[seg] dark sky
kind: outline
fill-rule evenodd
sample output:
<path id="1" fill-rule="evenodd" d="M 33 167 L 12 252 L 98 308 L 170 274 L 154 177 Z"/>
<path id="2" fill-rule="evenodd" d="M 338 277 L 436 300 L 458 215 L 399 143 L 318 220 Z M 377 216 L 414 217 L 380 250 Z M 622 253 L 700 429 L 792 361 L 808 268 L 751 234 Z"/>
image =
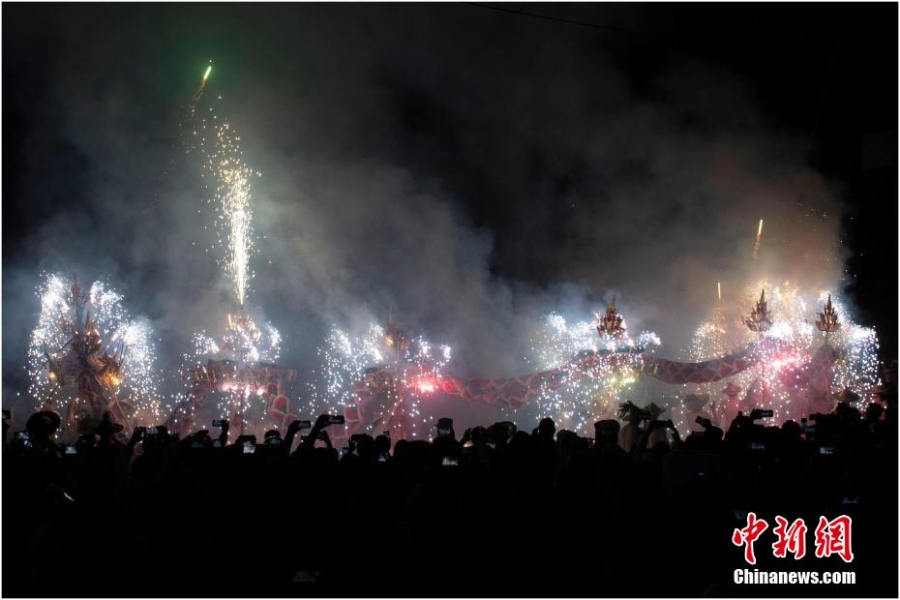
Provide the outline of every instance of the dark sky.
<path id="1" fill-rule="evenodd" d="M 128 310 L 154 322 L 163 368 L 174 366 L 196 330 L 217 328 L 232 299 L 209 247 L 211 212 L 196 156 L 185 154 L 178 134 L 186 103 L 210 58 L 215 68 L 200 108 L 229 121 L 241 134 L 245 161 L 263 175 L 253 182 L 254 230 L 259 237 L 248 309 L 282 330 L 285 364 L 310 367 L 325 326 L 352 328 L 395 310 L 409 329 L 454 346 L 457 370 L 485 376 L 518 374 L 528 337 L 539 318 L 554 309 L 583 320 L 615 295 L 632 328 L 659 332 L 668 355 L 675 355 L 710 309 L 716 281 L 740 288 L 759 273 L 849 295 L 855 322 L 877 327 L 885 357 L 897 357 L 897 4 L 873 4 L 287 4 L 32 5 L 3 3 L 3 396 L 21 387 L 25 349 L 39 310 L 34 292 L 42 272 L 76 273 L 85 281 L 103 278 L 125 295 Z M 758 219 L 767 222 L 758 266 L 750 263 Z"/>

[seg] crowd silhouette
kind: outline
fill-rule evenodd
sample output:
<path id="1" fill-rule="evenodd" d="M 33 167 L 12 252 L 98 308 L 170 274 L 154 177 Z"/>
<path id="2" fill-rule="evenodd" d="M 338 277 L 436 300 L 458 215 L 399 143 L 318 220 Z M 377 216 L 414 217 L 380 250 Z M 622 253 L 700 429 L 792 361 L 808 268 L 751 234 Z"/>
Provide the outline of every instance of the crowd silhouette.
<path id="1" fill-rule="evenodd" d="M 897 454 L 896 387 L 889 388 L 862 412 L 843 402 L 831 413 L 775 427 L 760 424 L 760 411 L 738 415 L 726 432 L 709 424 L 682 440 L 672 422 L 654 419 L 631 425 L 629 452 L 621 444 L 619 421 L 597 421 L 593 439 L 560 429 L 547 417 L 528 432 L 507 421 L 456 431 L 450 418 L 436 421 L 433 440 L 392 440 L 387 436 L 353 435 L 345 448 L 332 447 L 328 415 L 267 432 L 261 441 L 249 436 L 231 437 L 227 420 L 178 440 L 163 428 L 136 428 L 125 443 L 119 426 L 105 418 L 73 446 L 54 442 L 60 416 L 48 410 L 31 415 L 24 432 L 9 431 L 4 419 L 3 494 L 3 595 L 48 597 L 323 596 L 389 597 L 410 596 L 626 597 L 721 596 L 897 596 Z M 792 561 L 773 557 L 769 540 L 756 543 L 760 569 L 856 570 L 858 583 L 851 588 L 740 589 L 731 581 L 734 569 L 745 567 L 742 550 L 731 542 L 732 531 L 745 526 L 749 511 L 772 520 L 775 514 L 814 525 L 819 517 L 852 517 L 854 562 L 846 565 L 836 557 Z"/>

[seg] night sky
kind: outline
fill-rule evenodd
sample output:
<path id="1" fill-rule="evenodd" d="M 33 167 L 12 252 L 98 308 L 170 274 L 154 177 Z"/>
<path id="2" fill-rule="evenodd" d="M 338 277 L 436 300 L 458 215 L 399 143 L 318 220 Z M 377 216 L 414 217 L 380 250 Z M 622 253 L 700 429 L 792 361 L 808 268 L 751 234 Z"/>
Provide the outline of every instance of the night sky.
<path id="1" fill-rule="evenodd" d="M 64 5 L 3 3 L 3 407 L 25 386 L 25 351 L 40 308 L 35 293 L 43 272 L 77 273 L 80 281 L 105 280 L 124 295 L 126 308 L 154 323 L 161 369 L 173 370 L 195 331 L 216 329 L 234 302 L 213 250 L 212 213 L 198 161 L 181 144 L 185 107 L 210 59 L 215 67 L 198 112 L 213 110 L 240 132 L 246 163 L 263 174 L 252 185 L 256 248 L 248 311 L 280 328 L 284 365 L 310 369 L 324 331 L 333 323 L 352 330 L 395 311 L 405 328 L 454 347 L 454 369 L 474 376 L 511 376 L 529 369 L 521 360 L 539 318 L 553 310 L 586 320 L 615 296 L 632 330 L 653 329 L 664 340 L 660 355 L 676 357 L 712 306 L 717 282 L 736 290 L 760 273 L 848 295 L 854 322 L 877 327 L 885 360 L 897 357 L 897 4 L 332 4 Z M 751 260 L 758 219 L 767 221 L 758 264 Z"/>

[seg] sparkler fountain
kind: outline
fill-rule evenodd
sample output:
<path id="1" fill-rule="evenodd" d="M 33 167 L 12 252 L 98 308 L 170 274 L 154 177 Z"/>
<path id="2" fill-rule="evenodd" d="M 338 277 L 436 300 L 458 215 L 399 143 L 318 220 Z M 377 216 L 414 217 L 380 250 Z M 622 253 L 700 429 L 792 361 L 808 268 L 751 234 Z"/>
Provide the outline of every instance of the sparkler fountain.
<path id="1" fill-rule="evenodd" d="M 243 162 L 240 138 L 229 123 L 221 123 L 213 116 L 202 120 L 199 130 L 204 132 L 198 144 L 205 157 L 205 173 L 215 180 L 214 194 L 208 201 L 214 204 L 217 215 L 215 221 L 219 247 L 224 249 L 224 255 L 218 262 L 231 282 L 238 308 L 235 313 L 227 315 L 227 325 L 219 343 L 204 332 L 195 335 L 195 350 L 182 372 L 189 389 L 168 419 L 169 429 L 183 434 L 189 431 L 210 394 L 224 391 L 225 399 L 216 406 L 218 416 L 226 415 L 238 432 L 260 432 L 270 427 L 285 427 L 296 418 L 284 390 L 285 380 L 292 380 L 297 373 L 275 366 L 280 352 L 280 333 L 270 324 L 265 321 L 260 329 L 247 311 L 245 305 L 249 281 L 254 277 L 249 262 L 254 250 L 252 226 L 251 179 L 258 175 Z M 206 87 L 210 66 L 191 102 L 191 117 Z M 251 401 L 254 395 L 265 398 L 267 409 L 261 413 Z"/>

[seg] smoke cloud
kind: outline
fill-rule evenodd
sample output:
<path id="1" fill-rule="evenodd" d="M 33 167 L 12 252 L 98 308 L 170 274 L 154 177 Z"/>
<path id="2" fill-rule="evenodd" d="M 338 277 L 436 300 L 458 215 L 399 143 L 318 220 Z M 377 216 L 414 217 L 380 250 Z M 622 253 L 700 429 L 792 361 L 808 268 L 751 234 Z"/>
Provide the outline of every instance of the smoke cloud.
<path id="1" fill-rule="evenodd" d="M 758 276 L 797 282 L 805 289 L 840 289 L 844 260 L 840 247 L 841 190 L 811 167 L 807 140 L 769 114 L 751 81 L 737 69 L 686 53 L 660 54 L 648 65 L 640 57 L 657 50 L 591 29 L 512 15 L 468 5 L 115 6 L 4 7 L 4 75 L 24 82 L 5 99 L 3 109 L 28 118 L 19 134 L 16 187 L 4 196 L 4 218 L 29 218 L 3 258 L 3 405 L 24 387 L 24 354 L 39 308 L 34 292 L 42 271 L 77 273 L 79 280 L 108 279 L 132 314 L 145 316 L 155 327 L 161 369 L 172 374 L 195 331 L 217 331 L 235 303 L 213 247 L 213 209 L 197 152 L 186 152 L 179 128 L 185 105 L 210 58 L 215 66 L 198 112 L 227 120 L 241 135 L 245 162 L 263 175 L 252 182 L 256 250 L 247 305 L 251 315 L 268 320 L 282 332 L 282 364 L 305 372 L 317 366 L 316 348 L 332 324 L 352 331 L 395 314 L 404 328 L 455 348 L 450 370 L 465 376 L 506 377 L 534 370 L 524 359 L 543 316 L 553 311 L 584 321 L 614 298 L 632 331 L 655 330 L 664 342 L 659 354 L 678 359 L 716 299 L 716 282 L 735 295 Z M 642 21 L 637 9 L 569 6 L 569 18 Z M 758 260 L 752 260 L 758 220 L 766 220 Z"/>

